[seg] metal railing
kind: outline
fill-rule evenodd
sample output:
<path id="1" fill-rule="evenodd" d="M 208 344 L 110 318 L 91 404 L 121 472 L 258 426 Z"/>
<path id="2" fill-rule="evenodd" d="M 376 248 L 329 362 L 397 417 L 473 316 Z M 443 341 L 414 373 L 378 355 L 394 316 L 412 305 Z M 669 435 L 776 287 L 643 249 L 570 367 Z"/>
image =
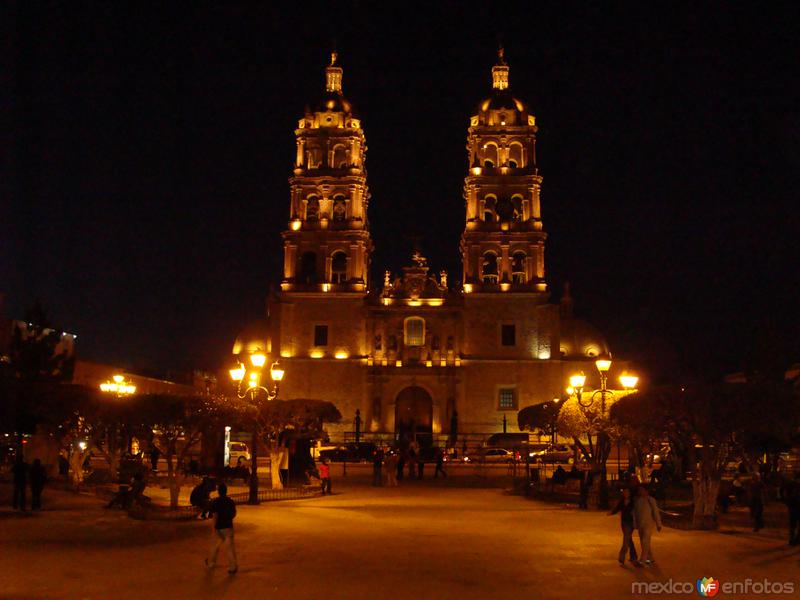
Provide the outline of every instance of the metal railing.
<path id="1" fill-rule="evenodd" d="M 301 487 L 292 487 L 280 489 L 259 489 L 258 494 L 259 502 L 302 499 L 321 495 L 321 490 L 319 486 L 305 486 Z M 241 492 L 228 495 L 233 500 L 235 504 L 246 504 L 249 499 L 249 492 Z"/>

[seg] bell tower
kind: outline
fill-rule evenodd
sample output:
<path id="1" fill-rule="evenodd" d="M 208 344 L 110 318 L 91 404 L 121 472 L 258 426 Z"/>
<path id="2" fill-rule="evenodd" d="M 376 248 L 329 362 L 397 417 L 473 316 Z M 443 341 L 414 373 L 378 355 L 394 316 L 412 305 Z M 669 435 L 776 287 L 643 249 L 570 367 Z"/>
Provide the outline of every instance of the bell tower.
<path id="1" fill-rule="evenodd" d="M 469 166 L 464 185 L 464 195 L 466 206 L 466 224 L 461 240 L 464 293 L 546 293 L 544 262 L 544 244 L 546 237 L 541 220 L 540 201 L 541 178 L 536 164 L 536 120 L 523 102 L 513 96 L 509 88 L 509 70 L 502 48 L 498 51 L 498 60 L 492 69 L 492 94 L 479 104 L 476 114 L 471 117 L 467 143 Z"/>
<path id="2" fill-rule="evenodd" d="M 282 234 L 284 242 L 284 273 L 281 289 L 288 292 L 366 292 L 368 284 L 369 258 L 372 248 L 367 216 L 369 195 L 365 165 L 366 142 L 360 121 L 342 92 L 343 69 L 337 65 L 337 54 L 332 52 L 330 64 L 326 69 L 325 93 L 320 101 L 307 107 L 295 131 L 297 148 L 293 176 L 289 179 L 291 193 L 289 228 Z"/>

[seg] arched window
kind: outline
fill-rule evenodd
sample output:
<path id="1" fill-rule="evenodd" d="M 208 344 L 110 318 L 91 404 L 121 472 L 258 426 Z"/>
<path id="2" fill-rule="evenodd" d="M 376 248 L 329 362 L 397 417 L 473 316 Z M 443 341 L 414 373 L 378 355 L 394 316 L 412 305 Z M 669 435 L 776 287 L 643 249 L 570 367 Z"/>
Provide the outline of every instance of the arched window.
<path id="1" fill-rule="evenodd" d="M 513 221 L 517 222 L 522 220 L 523 216 L 523 209 L 522 205 L 523 201 L 522 196 L 518 195 L 514 195 L 511 200 L 512 200 L 513 210 Z"/>
<path id="2" fill-rule="evenodd" d="M 347 158 L 346 147 L 343 145 L 338 145 L 334 147 L 333 154 L 333 168 L 341 169 L 347 167 Z"/>
<path id="3" fill-rule="evenodd" d="M 406 346 L 420 347 L 425 345 L 425 319 L 418 317 L 410 317 L 405 320 L 404 335 L 404 342 Z"/>
<path id="4" fill-rule="evenodd" d="M 484 222 L 496 222 L 496 215 L 495 210 L 497 201 L 495 196 L 491 195 L 487 195 L 484 199 Z"/>
<path id="5" fill-rule="evenodd" d="M 498 153 L 496 144 L 492 143 L 488 143 L 483 146 L 484 153 L 483 151 L 484 166 L 487 168 L 493 168 L 498 162 Z"/>
<path id="6" fill-rule="evenodd" d="M 309 148 L 307 151 L 307 169 L 314 169 L 319 168 L 320 164 L 320 148 Z"/>
<path id="7" fill-rule="evenodd" d="M 520 284 L 526 283 L 526 275 L 525 270 L 526 254 L 521 251 L 516 251 L 512 257 L 512 279 L 513 283 Z"/>
<path id="8" fill-rule="evenodd" d="M 301 256 L 300 267 L 300 282 L 304 284 L 313 284 L 317 283 L 317 279 L 316 254 L 312 252 L 306 252 Z"/>
<path id="9" fill-rule="evenodd" d="M 307 201 L 306 210 L 306 221 L 317 221 L 319 218 L 319 212 L 320 208 L 319 199 L 315 196 L 310 196 Z"/>
<path id="10" fill-rule="evenodd" d="M 497 254 L 491 251 L 487 251 L 483 256 L 482 275 L 483 283 L 488 284 L 497 284 L 498 280 L 498 269 Z"/>
<path id="11" fill-rule="evenodd" d="M 509 166 L 513 168 L 525 166 L 523 164 L 523 151 L 521 143 L 511 143 L 509 147 Z"/>
<path id="12" fill-rule="evenodd" d="M 334 196 L 333 207 L 333 222 L 341 222 L 345 220 L 346 216 L 346 204 L 345 197 L 341 195 Z"/>
<path id="13" fill-rule="evenodd" d="M 331 282 L 336 284 L 341 283 L 345 283 L 347 278 L 347 258 L 345 253 L 341 251 L 337 251 L 332 255 L 331 270 Z"/>

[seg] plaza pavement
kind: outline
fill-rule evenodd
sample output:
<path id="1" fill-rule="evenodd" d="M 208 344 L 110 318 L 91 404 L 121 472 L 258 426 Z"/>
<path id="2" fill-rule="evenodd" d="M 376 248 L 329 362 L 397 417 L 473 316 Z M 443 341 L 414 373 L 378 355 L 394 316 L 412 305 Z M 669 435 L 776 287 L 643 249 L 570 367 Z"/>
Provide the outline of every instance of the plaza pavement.
<path id="1" fill-rule="evenodd" d="M 530 500 L 495 489 L 457 488 L 434 481 L 408 482 L 400 488 L 377 488 L 338 479 L 334 496 L 240 507 L 235 529 L 240 572 L 229 577 L 222 556 L 218 567 L 208 573 L 202 563 L 211 539 L 210 522 L 145 522 L 132 520 L 120 511 L 103 509 L 97 498 L 48 490 L 43 513 L 21 515 L 10 512 L 6 503 L 0 511 L 0 599 L 99 599 L 284 598 L 288 599 L 381 598 L 447 599 L 452 598 L 578 598 L 582 599 L 629 598 L 633 581 L 692 581 L 709 575 L 723 582 L 746 579 L 792 581 L 800 587 L 800 548 L 789 548 L 776 532 L 759 533 L 730 529 L 719 532 L 694 532 L 665 529 L 653 540 L 657 567 L 644 569 L 620 568 L 615 560 L 619 544 L 619 517 Z M 9 485 L 0 486 L 1 501 L 8 501 Z"/>

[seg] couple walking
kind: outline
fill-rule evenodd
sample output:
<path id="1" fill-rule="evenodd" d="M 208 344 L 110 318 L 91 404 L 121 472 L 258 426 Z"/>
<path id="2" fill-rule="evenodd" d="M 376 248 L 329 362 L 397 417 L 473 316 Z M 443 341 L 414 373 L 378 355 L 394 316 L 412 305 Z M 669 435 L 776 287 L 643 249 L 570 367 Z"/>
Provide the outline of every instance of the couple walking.
<path id="1" fill-rule="evenodd" d="M 654 562 L 651 549 L 651 542 L 653 534 L 656 530 L 661 531 L 662 525 L 658 507 L 654 498 L 650 496 L 646 487 L 642 485 L 622 488 L 622 496 L 610 514 L 620 513 L 623 541 L 618 557 L 619 565 L 624 566 L 625 556 L 627 552 L 632 563 L 637 566 L 650 565 Z M 634 529 L 638 529 L 641 547 L 641 556 L 637 557 L 633 536 Z"/>

